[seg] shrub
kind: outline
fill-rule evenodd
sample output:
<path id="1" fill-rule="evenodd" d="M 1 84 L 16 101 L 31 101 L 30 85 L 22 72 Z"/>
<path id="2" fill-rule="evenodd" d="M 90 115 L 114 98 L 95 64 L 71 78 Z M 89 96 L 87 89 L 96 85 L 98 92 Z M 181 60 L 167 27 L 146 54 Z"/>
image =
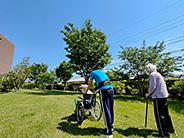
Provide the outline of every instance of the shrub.
<path id="1" fill-rule="evenodd" d="M 171 88 L 170 88 L 169 92 L 171 96 L 171 97 L 176 98 L 182 100 L 184 99 L 184 79 L 180 79 L 176 81 L 175 81 Z"/>
<path id="2" fill-rule="evenodd" d="M 26 82 L 23 84 L 23 88 L 28 89 L 33 89 L 35 86 L 33 82 Z"/>
<path id="3" fill-rule="evenodd" d="M 60 84 L 54 84 L 54 85 L 53 89 L 60 90 L 64 90 L 64 85 Z"/>
<path id="4" fill-rule="evenodd" d="M 45 72 L 46 73 L 41 73 L 39 74 L 35 83 L 35 86 L 40 89 L 52 89 L 54 82 L 54 78 L 51 73 Z"/>
<path id="5" fill-rule="evenodd" d="M 13 71 L 9 71 L 11 72 L 5 73 L 0 75 L 0 91 L 3 92 L 8 92 L 15 88 L 15 82 L 14 78 L 15 74 Z"/>
<path id="6" fill-rule="evenodd" d="M 165 80 L 166 82 L 166 84 L 169 90 L 174 84 L 176 80 L 177 81 L 180 79 L 178 78 L 170 78 Z"/>
<path id="7" fill-rule="evenodd" d="M 112 83 L 114 87 L 115 94 L 119 93 L 122 94 L 124 92 L 125 88 L 125 81 L 112 81 Z"/>

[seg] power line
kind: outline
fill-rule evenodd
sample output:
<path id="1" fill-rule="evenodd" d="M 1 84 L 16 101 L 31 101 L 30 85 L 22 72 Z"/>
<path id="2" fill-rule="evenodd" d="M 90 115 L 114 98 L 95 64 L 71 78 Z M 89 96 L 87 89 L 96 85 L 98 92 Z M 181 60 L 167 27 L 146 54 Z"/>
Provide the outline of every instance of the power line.
<path id="1" fill-rule="evenodd" d="M 171 39 L 169 39 L 166 41 L 164 41 L 165 43 L 176 40 L 182 38 L 184 38 L 184 35 L 182 35 Z"/>
<path id="2" fill-rule="evenodd" d="M 184 51 L 184 49 L 179 49 L 177 50 L 171 51 L 168 53 L 175 53 Z M 121 62 L 116 63 L 109 64 L 106 66 L 111 66 L 109 68 L 114 66 L 115 65 L 119 65 L 123 63 Z"/>
<path id="3" fill-rule="evenodd" d="M 147 35 L 145 34 L 149 34 L 144 32 L 150 31 L 152 32 L 148 32 L 150 33 L 156 31 L 154 29 L 159 27 L 160 28 L 162 29 L 168 26 L 173 25 L 179 22 L 184 20 L 184 19 L 181 19 L 179 18 L 183 18 L 184 16 L 184 14 L 181 15 L 174 18 L 172 18 L 162 23 L 147 29 L 143 31 L 137 33 L 128 37 L 124 40 L 127 40 L 125 42 L 129 41 L 136 38 L 142 34 Z M 164 26 L 164 25 L 169 23 L 172 22 L 172 21 L 176 21 L 174 23 L 172 23 L 169 25 Z M 180 19 L 181 20 L 177 21 L 174 20 L 178 20 L 176 19 Z M 156 30 L 158 30 L 157 28 Z M 152 29 L 153 31 L 151 31 Z M 120 42 L 119 40 L 118 42 Z M 162 26 L 164 27 L 161 27 Z"/>
<path id="4" fill-rule="evenodd" d="M 120 29 L 117 31 L 116 32 L 116 33 L 120 32 L 124 30 L 126 30 L 131 27 L 146 20 L 149 18 L 150 18 L 162 12 L 162 11 L 166 11 L 165 10 L 175 6 L 176 5 L 180 2 L 182 2 L 182 0 L 178 0 L 170 4 L 159 10 L 155 12 L 150 16 L 150 15 L 144 17 L 140 19 L 139 20 L 132 23 L 131 23 L 129 27 L 125 27 Z M 109 36 L 109 37 L 113 35 L 112 34 L 110 35 Z"/>
<path id="5" fill-rule="evenodd" d="M 169 45 L 176 44 L 184 41 L 184 35 L 179 35 L 181 36 L 178 36 L 174 38 L 169 39 L 165 41 L 163 39 L 164 44 L 168 46 Z M 150 44 L 146 44 L 149 45 L 153 45 L 156 43 L 152 43 Z"/>
<path id="6" fill-rule="evenodd" d="M 166 45 L 170 45 L 182 42 L 184 41 L 184 39 L 180 39 L 182 40 L 173 41 L 168 43 L 166 43 Z"/>
<path id="7" fill-rule="evenodd" d="M 130 44 L 135 43 L 139 41 L 144 39 L 149 38 L 158 34 L 166 32 L 170 30 L 172 30 L 176 28 L 184 25 L 184 22 L 183 22 L 179 24 L 177 24 L 174 26 L 172 26 L 168 28 L 163 28 L 163 30 L 156 32 L 158 31 L 155 31 L 150 34 L 146 34 L 142 36 L 142 38 L 137 39 Z M 149 36 L 146 36 L 147 35 Z"/>
<path id="8" fill-rule="evenodd" d="M 177 50 L 171 51 L 169 52 L 174 53 L 184 51 L 184 49 L 179 49 Z"/>

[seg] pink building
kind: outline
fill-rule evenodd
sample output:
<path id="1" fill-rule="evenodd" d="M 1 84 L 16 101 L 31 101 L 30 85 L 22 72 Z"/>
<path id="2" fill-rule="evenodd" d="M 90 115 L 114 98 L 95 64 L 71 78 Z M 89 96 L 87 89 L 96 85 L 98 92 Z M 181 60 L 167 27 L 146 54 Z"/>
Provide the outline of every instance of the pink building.
<path id="1" fill-rule="evenodd" d="M 4 73 L 10 70 L 12 65 L 14 51 L 14 47 L 15 47 L 13 44 L 0 34 L 0 74 Z"/>

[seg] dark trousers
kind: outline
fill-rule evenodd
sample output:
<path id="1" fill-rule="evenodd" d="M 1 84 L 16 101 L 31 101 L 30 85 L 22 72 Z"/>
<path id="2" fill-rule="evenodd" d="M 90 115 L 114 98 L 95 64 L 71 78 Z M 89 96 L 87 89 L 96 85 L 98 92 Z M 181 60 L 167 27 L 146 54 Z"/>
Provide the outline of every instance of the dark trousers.
<path id="1" fill-rule="evenodd" d="M 102 109 L 104 116 L 104 122 L 106 126 L 108 132 L 112 132 L 112 130 L 114 123 L 114 90 L 112 88 L 105 90 L 101 90 L 101 103 Z"/>
<path id="2" fill-rule="evenodd" d="M 174 131 L 174 130 L 171 118 L 169 114 L 167 102 L 167 98 L 155 98 L 157 99 L 153 99 L 154 105 L 154 110 L 155 118 L 158 130 L 160 135 L 165 135 L 167 133 L 173 133 Z"/>

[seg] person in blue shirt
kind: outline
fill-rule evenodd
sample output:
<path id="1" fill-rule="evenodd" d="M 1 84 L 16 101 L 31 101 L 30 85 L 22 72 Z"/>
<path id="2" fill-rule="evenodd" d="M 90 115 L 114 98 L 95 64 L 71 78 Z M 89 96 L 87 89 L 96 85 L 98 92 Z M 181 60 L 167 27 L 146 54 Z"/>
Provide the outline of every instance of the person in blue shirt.
<path id="1" fill-rule="evenodd" d="M 104 123 L 106 127 L 104 134 L 105 135 L 109 137 L 113 137 L 112 133 L 114 124 L 114 91 L 113 86 L 110 81 L 110 79 L 107 74 L 100 69 L 100 67 L 95 67 L 91 73 L 90 74 L 88 84 L 88 88 L 86 92 L 92 87 L 93 83 L 93 81 L 95 81 L 97 88 L 100 89 L 100 93 L 101 105 L 104 116 Z"/>

